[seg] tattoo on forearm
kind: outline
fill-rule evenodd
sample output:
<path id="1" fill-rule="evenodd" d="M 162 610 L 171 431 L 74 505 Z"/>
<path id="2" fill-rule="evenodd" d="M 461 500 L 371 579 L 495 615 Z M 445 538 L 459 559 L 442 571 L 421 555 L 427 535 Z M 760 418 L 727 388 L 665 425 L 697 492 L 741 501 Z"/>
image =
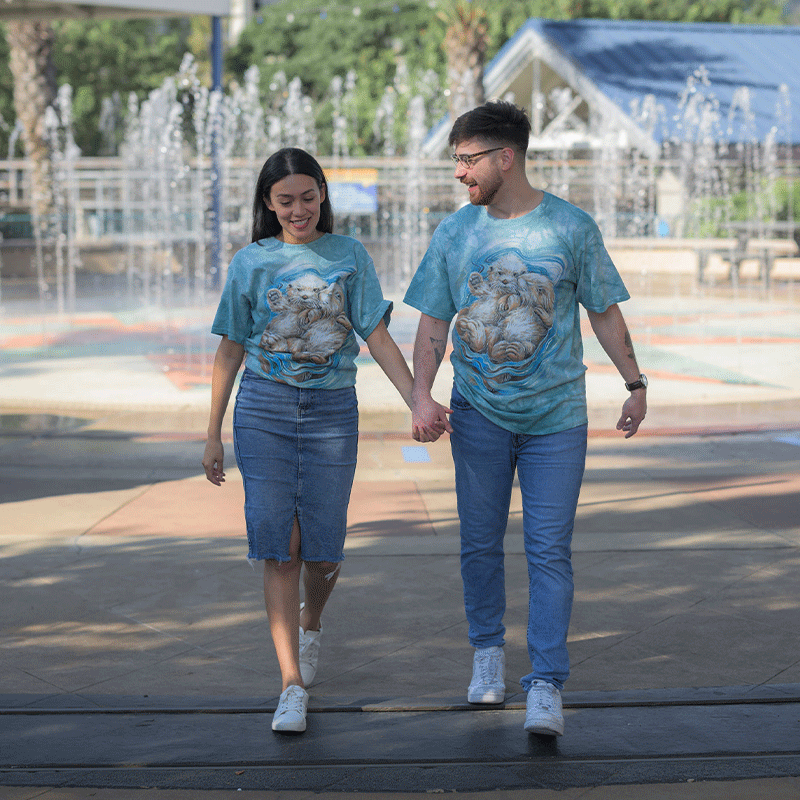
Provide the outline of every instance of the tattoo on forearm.
<path id="1" fill-rule="evenodd" d="M 636 360 L 636 358 L 633 347 L 633 344 L 628 330 L 626 328 L 624 336 L 624 341 L 625 345 L 628 350 L 628 358 L 634 361 Z"/>
<path id="2" fill-rule="evenodd" d="M 430 341 L 433 348 L 434 355 L 437 366 L 440 364 L 444 357 L 446 346 L 446 340 L 430 337 Z"/>

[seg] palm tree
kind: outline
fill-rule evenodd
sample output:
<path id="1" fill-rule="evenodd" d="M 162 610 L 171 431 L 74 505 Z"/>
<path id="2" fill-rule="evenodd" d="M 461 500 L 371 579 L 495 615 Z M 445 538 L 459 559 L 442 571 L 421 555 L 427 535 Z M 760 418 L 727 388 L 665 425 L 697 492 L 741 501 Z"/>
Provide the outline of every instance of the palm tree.
<path id="1" fill-rule="evenodd" d="M 449 0 L 439 13 L 440 17 L 447 25 L 443 46 L 447 56 L 448 109 L 453 120 L 465 112 L 485 102 L 483 79 L 485 56 L 488 43 L 488 28 L 486 12 L 477 3 L 466 0 Z"/>
<path id="2" fill-rule="evenodd" d="M 30 21 L 6 21 L 6 36 L 10 51 L 10 67 L 14 80 L 14 100 L 15 112 L 23 127 L 23 138 L 26 154 L 31 164 L 30 186 L 32 215 L 40 233 L 45 233 L 54 213 L 51 149 L 45 132 L 45 114 L 56 98 L 56 77 L 51 55 L 54 42 L 54 31 L 49 22 L 42 20 Z"/>

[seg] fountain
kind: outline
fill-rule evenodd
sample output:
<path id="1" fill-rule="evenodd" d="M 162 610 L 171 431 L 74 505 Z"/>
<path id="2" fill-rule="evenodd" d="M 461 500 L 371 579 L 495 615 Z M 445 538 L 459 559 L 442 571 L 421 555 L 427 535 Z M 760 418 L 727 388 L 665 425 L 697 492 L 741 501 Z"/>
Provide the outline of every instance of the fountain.
<path id="1" fill-rule="evenodd" d="M 57 213 L 48 240 L 40 243 L 33 283 L 38 314 L 76 324 L 83 311 L 127 312 L 127 319 L 155 320 L 168 331 L 146 342 L 152 351 L 183 349 L 186 362 L 196 359 L 205 367 L 210 338 L 205 333 L 231 253 L 249 242 L 252 189 L 265 155 L 283 145 L 298 145 L 313 151 L 333 177 L 332 195 L 370 200 L 365 206 L 341 200 L 335 208 L 338 230 L 360 238 L 371 252 L 385 288 L 397 296 L 417 267 L 437 222 L 464 201 L 447 160 L 433 161 L 422 155 L 425 137 L 442 115 L 445 98 L 434 72 L 412 77 L 401 68 L 380 99 L 370 130 L 378 156 L 362 156 L 356 114 L 357 75 L 333 76 L 325 101 L 330 112 L 330 128 L 317 129 L 315 104 L 304 94 L 300 79 L 277 73 L 264 94 L 258 68 L 252 66 L 228 92 L 213 92 L 201 84 L 193 57 L 186 56 L 179 71 L 141 101 L 131 96 L 122 122 L 119 97 L 104 101 L 103 129 L 108 148 L 120 137 L 119 155 L 99 161 L 80 158 L 72 136 L 70 87 L 63 87 L 45 122 L 53 149 Z M 733 237 L 747 228 L 746 235 L 767 237 L 795 229 L 793 204 L 785 199 L 796 179 L 791 147 L 785 144 L 793 115 L 786 87 L 777 101 L 774 128 L 765 142 L 756 141 L 748 88 L 738 90 L 728 118 L 723 118 L 706 72 L 687 76 L 676 133 L 659 152 L 641 152 L 622 146 L 619 131 L 599 128 L 601 146 L 596 151 L 577 153 L 567 143 L 530 161 L 533 182 L 584 207 L 595 216 L 608 241 L 626 237 L 651 244 L 683 237 Z M 706 298 L 718 290 L 739 298 L 739 268 L 748 266 L 739 253 L 736 270 L 731 269 L 733 255 L 699 284 L 693 274 L 648 269 L 656 261 L 639 257 L 626 277 L 634 295 L 662 294 L 672 306 L 688 297 Z M 629 110 L 643 129 L 654 132 L 666 124 L 664 108 L 646 96 Z M 796 278 L 768 285 L 743 274 L 749 295 L 782 292 L 794 299 Z M 542 99 L 542 113 L 560 114 L 574 100 L 565 89 Z M 0 301 L 5 312 L 18 306 L 4 284 Z M 744 221 L 737 218 L 738 191 L 750 203 Z M 214 249 L 217 230 L 221 247 Z"/>

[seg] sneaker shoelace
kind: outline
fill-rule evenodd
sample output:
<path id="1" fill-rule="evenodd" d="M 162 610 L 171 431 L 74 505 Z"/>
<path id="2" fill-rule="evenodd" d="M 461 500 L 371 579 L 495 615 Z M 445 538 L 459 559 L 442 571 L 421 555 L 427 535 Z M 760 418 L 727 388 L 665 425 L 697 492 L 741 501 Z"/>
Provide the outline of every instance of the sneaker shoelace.
<path id="1" fill-rule="evenodd" d="M 479 653 L 476 661 L 481 682 L 489 684 L 499 682 L 499 658 L 490 653 Z"/>
<path id="2" fill-rule="evenodd" d="M 299 714 L 303 714 L 303 702 L 304 692 L 302 688 L 293 686 L 288 689 L 281 705 L 281 713 L 294 712 Z"/>
<path id="3" fill-rule="evenodd" d="M 556 710 L 556 706 L 553 693 L 546 687 L 542 686 L 543 687 L 536 687 L 537 689 L 534 695 L 534 700 L 536 707 L 550 713 L 555 713 Z"/>

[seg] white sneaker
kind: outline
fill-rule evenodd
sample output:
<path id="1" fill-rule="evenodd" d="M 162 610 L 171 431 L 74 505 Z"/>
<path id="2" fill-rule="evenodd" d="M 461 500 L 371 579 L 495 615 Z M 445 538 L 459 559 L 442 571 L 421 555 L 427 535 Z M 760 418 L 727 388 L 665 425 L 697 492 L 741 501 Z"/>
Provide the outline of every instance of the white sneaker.
<path id="1" fill-rule="evenodd" d="M 505 655 L 502 647 L 495 646 L 487 648 L 476 649 L 473 661 L 473 677 L 468 689 L 468 699 L 469 703 L 493 704 L 502 703 L 505 698 Z"/>
<path id="2" fill-rule="evenodd" d="M 299 661 L 300 671 L 303 682 L 306 687 L 310 686 L 316 674 L 319 655 L 320 643 L 322 632 L 322 625 L 319 631 L 304 631 L 301 626 L 299 630 L 300 635 L 299 640 Z M 305 603 L 301 603 L 301 611 Z"/>
<path id="3" fill-rule="evenodd" d="M 273 717 L 272 730 L 282 732 L 286 731 L 293 732 L 302 732 L 306 730 L 306 715 L 309 696 L 303 687 L 296 685 L 291 685 L 281 693 L 278 705 Z"/>
<path id="4" fill-rule="evenodd" d="M 564 721 L 561 694 L 557 687 L 544 681 L 538 680 L 533 682 L 527 694 L 525 730 L 532 733 L 553 736 L 562 736 L 564 731 Z"/>

